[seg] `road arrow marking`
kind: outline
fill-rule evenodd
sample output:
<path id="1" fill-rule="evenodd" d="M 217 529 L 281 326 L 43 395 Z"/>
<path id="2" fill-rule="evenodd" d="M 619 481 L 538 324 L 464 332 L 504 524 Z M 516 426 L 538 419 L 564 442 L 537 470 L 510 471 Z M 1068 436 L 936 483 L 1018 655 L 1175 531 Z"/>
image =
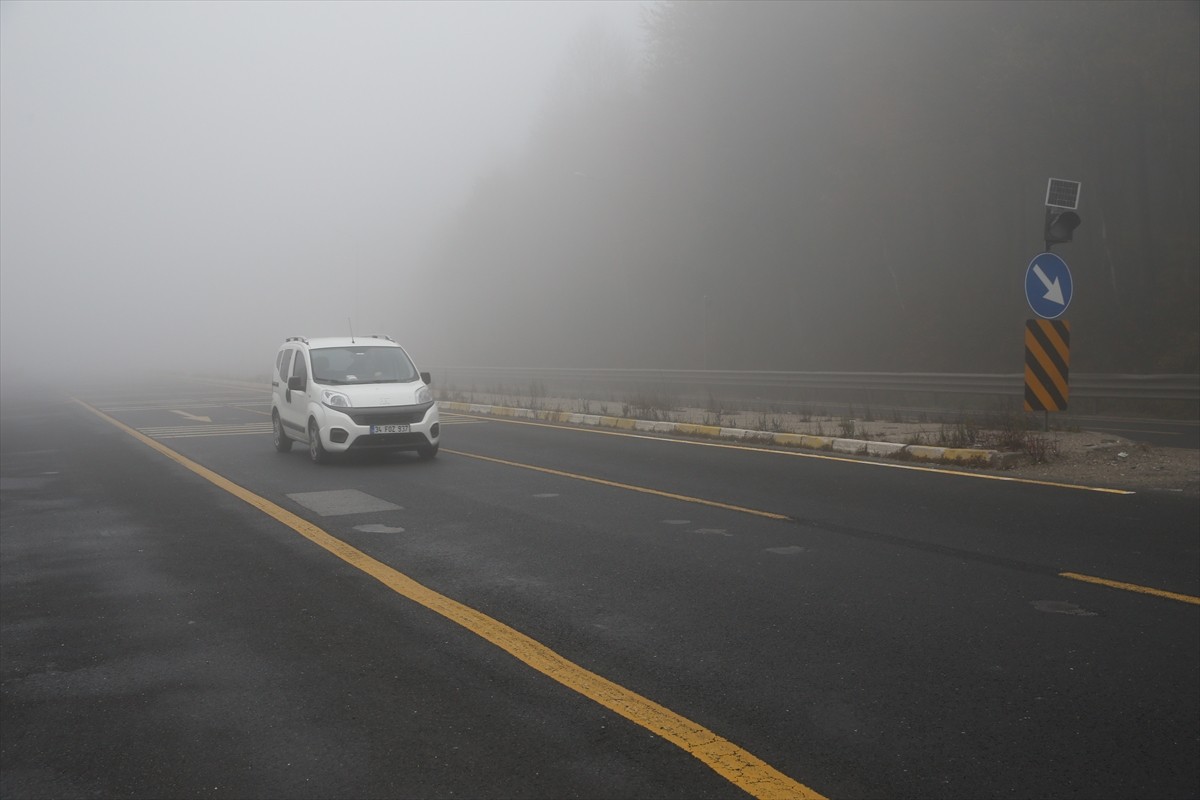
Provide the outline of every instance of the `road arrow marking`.
<path id="1" fill-rule="evenodd" d="M 210 417 L 206 416 L 196 416 L 184 411 L 178 410 L 172 410 L 171 412 L 193 421 L 200 422 L 211 423 L 212 421 Z"/>
<path id="2" fill-rule="evenodd" d="M 1065 301 L 1059 281 L 1057 277 L 1052 281 L 1048 278 L 1040 266 L 1035 264 L 1033 268 L 1033 272 L 1043 284 L 1047 290 L 1044 298 L 1054 303 L 1061 305 L 1065 305 Z"/>

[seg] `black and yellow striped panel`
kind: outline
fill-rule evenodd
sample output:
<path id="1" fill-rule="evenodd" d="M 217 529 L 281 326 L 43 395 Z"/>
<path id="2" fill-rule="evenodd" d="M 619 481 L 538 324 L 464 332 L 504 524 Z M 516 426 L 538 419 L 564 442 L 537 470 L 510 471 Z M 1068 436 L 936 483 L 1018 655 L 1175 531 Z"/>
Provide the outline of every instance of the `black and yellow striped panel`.
<path id="1" fill-rule="evenodd" d="M 1069 394 L 1069 361 L 1070 327 L 1066 320 L 1026 320 L 1025 343 L 1025 372 L 1024 407 L 1026 411 L 1062 411 L 1067 409 Z"/>

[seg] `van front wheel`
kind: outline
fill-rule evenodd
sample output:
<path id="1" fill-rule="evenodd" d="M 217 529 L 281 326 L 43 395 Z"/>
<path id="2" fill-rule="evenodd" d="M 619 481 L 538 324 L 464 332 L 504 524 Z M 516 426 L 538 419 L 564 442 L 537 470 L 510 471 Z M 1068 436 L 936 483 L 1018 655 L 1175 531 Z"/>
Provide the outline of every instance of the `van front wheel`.
<path id="1" fill-rule="evenodd" d="M 280 453 L 287 453 L 291 451 L 292 447 L 292 441 L 283 430 L 281 421 L 278 412 L 273 412 L 272 417 L 273 441 L 276 451 Z"/>
<path id="2" fill-rule="evenodd" d="M 328 459 L 328 454 L 321 441 L 317 424 L 315 419 L 310 419 L 308 428 L 309 448 L 310 459 L 315 463 L 320 464 L 325 463 Z"/>

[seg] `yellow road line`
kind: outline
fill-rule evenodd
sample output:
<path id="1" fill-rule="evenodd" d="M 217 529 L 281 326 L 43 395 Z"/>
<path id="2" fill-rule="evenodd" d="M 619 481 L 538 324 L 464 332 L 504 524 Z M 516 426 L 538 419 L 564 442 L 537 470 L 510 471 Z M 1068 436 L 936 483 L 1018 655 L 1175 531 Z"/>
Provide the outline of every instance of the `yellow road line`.
<path id="1" fill-rule="evenodd" d="M 639 433 L 603 430 L 566 424 L 556 424 L 489 416 L 475 418 L 512 424 L 551 428 L 593 434 L 633 438 L 696 446 L 738 450 L 861 465 L 991 480 L 1119 495 L 1134 495 L 1134 491 L 1047 481 L 908 464 L 868 460 L 781 449 L 713 442 L 703 442 L 673 437 L 656 436 Z"/>
<path id="2" fill-rule="evenodd" d="M 781 521 L 791 521 L 791 517 L 781 514 L 753 509 L 690 496 L 677 494 L 629 484 L 517 462 L 460 451 L 442 448 L 442 452 L 463 456 L 469 458 L 597 484 L 680 501 L 718 508 Z"/>
<path id="3" fill-rule="evenodd" d="M 1133 592 L 1142 593 L 1195 605 L 1200 605 L 1200 597 L 1151 588 L 1139 585 L 1109 580 L 1072 572 L 1060 572 L 1059 577 L 1101 585 L 1112 588 Z"/>
<path id="4" fill-rule="evenodd" d="M 753 797 L 769 800 L 792 798 L 803 800 L 825 800 L 819 793 L 785 775 L 743 749 L 694 722 L 567 659 L 532 638 L 472 608 L 432 590 L 344 542 L 298 516 L 193 461 L 75 397 L 74 401 L 144 444 L 270 516 L 398 593 L 459 625 L 500 648 L 550 678 L 674 744 Z"/>

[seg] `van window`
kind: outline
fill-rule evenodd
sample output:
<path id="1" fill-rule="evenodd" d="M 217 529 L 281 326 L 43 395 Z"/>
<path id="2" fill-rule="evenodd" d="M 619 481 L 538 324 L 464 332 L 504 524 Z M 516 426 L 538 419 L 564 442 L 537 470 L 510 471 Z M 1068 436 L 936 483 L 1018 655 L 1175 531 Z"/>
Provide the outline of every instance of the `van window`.
<path id="1" fill-rule="evenodd" d="M 306 383 L 308 379 L 308 371 L 306 361 L 301 351 L 296 351 L 296 355 L 294 361 L 292 376 L 302 378 Z"/>
<path id="2" fill-rule="evenodd" d="M 289 348 L 281 351 L 278 361 L 278 372 L 279 376 L 282 380 L 286 381 L 289 371 L 293 350 Z"/>
<path id="3" fill-rule="evenodd" d="M 323 384 L 402 383 L 417 380 L 418 376 L 416 369 L 403 350 L 397 347 L 375 347 L 360 345 L 314 349 L 311 353 L 313 366 L 313 380 Z"/>

